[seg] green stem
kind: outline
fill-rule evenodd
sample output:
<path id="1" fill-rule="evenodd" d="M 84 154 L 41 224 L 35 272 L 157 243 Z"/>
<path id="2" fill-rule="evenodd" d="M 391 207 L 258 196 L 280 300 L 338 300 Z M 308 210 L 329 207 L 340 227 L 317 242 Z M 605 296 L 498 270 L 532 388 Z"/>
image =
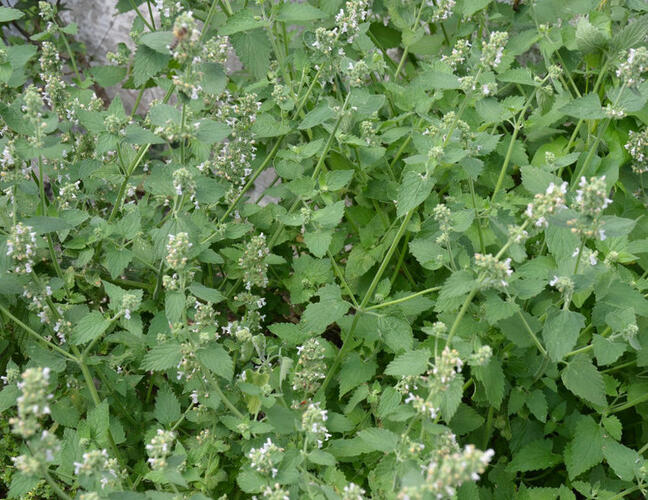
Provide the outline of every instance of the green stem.
<path id="1" fill-rule="evenodd" d="M 399 74 L 404 64 L 406 58 L 409 52 L 409 45 L 407 45 L 404 50 L 401 58 L 395 72 L 393 76 L 394 81 L 398 79 Z M 421 17 L 422 11 L 426 3 L 425 0 L 422 0 L 415 20 L 412 26 L 412 30 L 413 32 L 418 25 Z"/>
<path id="2" fill-rule="evenodd" d="M 361 302 L 359 306 L 359 310 L 363 310 L 373 295 L 376 288 L 396 249 L 401 237 L 404 233 L 409 222 L 415 211 L 411 209 L 404 218 L 396 235 L 382 262 Z M 338 368 L 349 347 L 351 339 L 357 324 L 360 315 L 358 311 L 354 316 L 352 324 L 349 330 L 343 340 L 342 346 L 338 352 L 334 361 L 329 370 L 323 383 L 316 395 L 316 399 L 321 399 L 324 395 L 327 387 Z"/>
<path id="3" fill-rule="evenodd" d="M 336 262 L 333 255 L 327 249 L 327 254 L 333 266 L 334 271 L 340 281 L 347 292 L 356 310 L 361 309 L 357 302 L 354 295 L 349 286 L 344 276 Z"/>
<path id="4" fill-rule="evenodd" d="M 76 60 L 70 46 L 65 33 L 61 32 L 60 34 L 65 46 L 68 53 L 69 59 L 76 77 L 80 83 L 81 79 L 78 69 L 77 65 Z"/>
<path id="5" fill-rule="evenodd" d="M 530 327 L 524 316 L 520 310 L 518 310 L 518 314 L 524 325 L 527 331 L 543 356 L 547 357 L 547 352 L 540 342 L 539 340 Z"/>
<path id="6" fill-rule="evenodd" d="M 574 269 L 573 274 L 573 276 L 577 274 L 582 255 L 583 250 L 584 248 L 585 242 L 586 241 L 582 240 L 578 252 Z M 566 304 L 568 305 L 567 301 Z"/>
<path id="7" fill-rule="evenodd" d="M 620 412 L 631 408 L 648 400 L 648 392 L 632 400 L 625 403 L 612 408 L 608 410 L 608 414 Z"/>
<path id="8" fill-rule="evenodd" d="M 72 500 L 72 497 L 66 494 L 63 490 L 48 473 L 47 469 L 43 469 L 43 474 L 45 479 L 49 485 L 59 498 L 66 500 Z"/>
<path id="9" fill-rule="evenodd" d="M 472 177 L 468 177 L 469 185 L 473 206 L 475 213 L 475 217 L 477 225 L 479 241 L 480 243 L 480 250 L 482 254 L 486 254 L 484 239 L 482 231 L 480 218 L 477 215 L 477 205 L 474 184 Z"/>
<path id="10" fill-rule="evenodd" d="M 20 320 L 15 316 L 7 309 L 4 306 L 0 305 L 0 311 L 10 318 L 10 319 L 38 341 L 40 341 L 44 343 L 53 350 L 67 358 L 73 361 L 78 363 L 78 359 L 74 356 L 68 352 L 64 350 L 55 344 L 47 340 L 40 335 Z"/>
<path id="11" fill-rule="evenodd" d="M 385 302 L 380 303 L 364 309 L 365 312 L 370 311 L 377 309 L 391 306 L 396 305 L 426 294 L 435 292 L 440 290 L 443 287 L 437 286 L 420 291 L 406 296 L 401 298 Z"/>

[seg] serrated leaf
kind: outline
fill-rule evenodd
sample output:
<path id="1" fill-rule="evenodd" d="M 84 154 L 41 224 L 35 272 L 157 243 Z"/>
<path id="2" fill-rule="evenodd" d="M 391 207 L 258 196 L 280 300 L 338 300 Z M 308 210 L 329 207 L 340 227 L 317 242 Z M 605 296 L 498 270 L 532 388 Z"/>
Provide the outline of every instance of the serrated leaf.
<path id="1" fill-rule="evenodd" d="M 344 199 L 327 206 L 314 212 L 311 220 L 325 228 L 332 228 L 338 225 L 344 216 L 345 204 Z"/>
<path id="2" fill-rule="evenodd" d="M 143 34 L 140 38 L 140 43 L 157 52 L 162 54 L 169 55 L 170 53 L 169 47 L 172 43 L 175 35 L 169 31 L 155 31 Z"/>
<path id="3" fill-rule="evenodd" d="M 89 342 L 99 337 L 107 330 L 111 323 L 107 318 L 106 320 L 101 313 L 97 311 L 92 311 L 81 319 L 74 328 L 72 332 L 72 342 L 77 345 Z"/>
<path id="4" fill-rule="evenodd" d="M 304 130 L 312 128 L 321 124 L 335 117 L 335 113 L 329 106 L 326 102 L 322 102 L 319 106 L 308 113 L 306 115 L 298 126 L 298 130 Z"/>
<path id="5" fill-rule="evenodd" d="M 165 370 L 176 367 L 182 357 L 181 347 L 178 343 L 172 342 L 158 345 L 153 347 L 144 357 L 140 368 L 147 371 L 158 371 Z"/>
<path id="6" fill-rule="evenodd" d="M 578 396 L 596 405 L 603 406 L 607 404 L 604 385 L 603 378 L 591 361 L 591 359 L 584 355 L 578 355 L 570 362 L 561 374 L 561 378 L 566 388 Z"/>
<path id="7" fill-rule="evenodd" d="M 219 35 L 232 35 L 240 32 L 253 30 L 262 27 L 267 26 L 268 22 L 260 16 L 256 15 L 249 9 L 243 9 L 236 12 L 230 17 L 228 18 L 226 23 L 219 31 Z"/>
<path id="8" fill-rule="evenodd" d="M 602 451 L 605 459 L 617 476 L 623 480 L 627 481 L 631 481 L 635 478 L 635 474 L 643 462 L 637 452 L 607 437 L 603 439 Z"/>
<path id="9" fill-rule="evenodd" d="M 253 74 L 256 78 L 262 78 L 269 68 L 271 57 L 271 49 L 269 40 L 264 30 L 258 29 L 254 30 L 235 34 L 231 36 L 231 42 L 238 56 L 245 66 L 247 70 Z"/>
<path id="10" fill-rule="evenodd" d="M 339 396 L 340 398 L 352 389 L 370 380 L 376 372 L 377 366 L 374 360 L 365 361 L 356 353 L 352 353 L 347 359 L 342 366 L 338 378 L 340 382 L 339 389 Z"/>
<path id="11" fill-rule="evenodd" d="M 392 452 L 396 447 L 400 437 L 387 429 L 381 428 L 366 428 L 359 432 L 358 436 L 363 442 L 367 448 L 373 451 Z"/>
<path id="12" fill-rule="evenodd" d="M 217 375 L 228 381 L 232 379 L 234 372 L 234 367 L 233 362 L 230 356 L 220 344 L 213 343 L 207 347 L 199 349 L 196 353 L 197 358 L 204 366 Z"/>
<path id="13" fill-rule="evenodd" d="M 533 415 L 540 421 L 544 423 L 547 419 L 548 405 L 546 398 L 544 394 L 541 389 L 537 389 L 529 393 L 525 401 L 526 405 Z"/>
<path id="14" fill-rule="evenodd" d="M 553 445 L 553 441 L 549 439 L 544 440 L 540 439 L 530 443 L 524 446 L 514 455 L 512 460 L 507 469 L 512 472 L 525 472 L 545 469 L 554 466 L 562 461 L 561 456 L 552 452 Z"/>
<path id="15" fill-rule="evenodd" d="M 277 19 L 281 21 L 293 23 L 307 22 L 327 17 L 327 14 L 319 9 L 306 3 L 284 3 L 278 11 Z"/>
<path id="16" fill-rule="evenodd" d="M 427 370 L 430 357 L 430 351 L 427 349 L 420 349 L 422 350 L 410 351 L 396 356 L 388 365 L 385 370 L 385 374 L 397 377 L 404 376 L 412 376 L 419 375 Z"/>
<path id="17" fill-rule="evenodd" d="M 325 256 L 332 240 L 333 231 L 325 230 L 316 230 L 314 231 L 308 231 L 303 234 L 304 242 L 311 253 L 316 257 L 321 258 Z"/>
<path id="18" fill-rule="evenodd" d="M 136 86 L 140 86 L 144 84 L 159 72 L 166 68 L 171 56 L 162 54 L 144 45 L 139 45 L 134 58 L 133 69 L 133 80 Z"/>
<path id="19" fill-rule="evenodd" d="M 178 420 L 181 414 L 181 407 L 179 401 L 173 392 L 167 389 L 158 391 L 155 404 L 153 415 L 157 421 L 164 425 L 173 423 Z"/>
<path id="20" fill-rule="evenodd" d="M 430 194 L 434 185 L 434 179 L 431 177 L 426 177 L 414 171 L 407 171 L 399 188 L 397 198 L 397 217 L 401 217 L 424 202 Z"/>
<path id="21" fill-rule="evenodd" d="M 620 441 L 622 437 L 622 431 L 623 427 L 621 421 L 614 415 L 603 417 L 602 422 L 605 429 L 614 440 Z"/>
<path id="22" fill-rule="evenodd" d="M 561 112 L 570 116 L 581 119 L 600 119 L 606 117 L 598 95 L 593 93 L 575 99 L 560 109 Z"/>
<path id="23" fill-rule="evenodd" d="M 580 330 L 585 326 L 585 319 L 582 314 L 566 310 L 561 310 L 557 312 L 554 310 L 548 317 L 545 323 L 542 334 L 549 357 L 556 362 L 562 360 L 566 354 L 572 351 L 577 342 Z"/>
<path id="24" fill-rule="evenodd" d="M 473 368 L 474 377 L 483 384 L 488 401 L 494 408 L 499 408 L 503 399 L 504 395 L 505 378 L 500 361 L 495 358 L 491 358 L 490 362 L 484 366 L 477 366 Z"/>
<path id="25" fill-rule="evenodd" d="M 580 418 L 575 428 L 574 437 L 565 449 L 564 458 L 568 473 L 571 480 L 590 469 L 592 467 L 599 464 L 603 459 L 602 444 L 603 446 L 603 436 L 600 428 L 592 418 L 588 416 Z"/>
<path id="26" fill-rule="evenodd" d="M 395 353 L 402 351 L 408 351 L 412 349 L 414 340 L 412 329 L 408 321 L 403 319 L 390 316 L 379 317 L 377 325 L 378 331 L 386 345 Z"/>
<path id="27" fill-rule="evenodd" d="M 5 7 L 0 7 L 0 23 L 11 22 L 20 19 L 24 16 L 24 13 L 17 9 Z"/>
<path id="28" fill-rule="evenodd" d="M 182 316 L 182 313 L 185 309 L 185 305 L 186 301 L 184 293 L 180 291 L 170 291 L 166 293 L 165 302 L 165 313 L 167 317 L 170 322 L 176 322 L 180 320 Z"/>
<path id="29" fill-rule="evenodd" d="M 337 285 L 329 284 L 320 289 L 318 293 L 320 300 L 318 303 L 312 303 L 307 306 L 302 317 L 303 330 L 317 334 L 322 333 L 328 325 L 337 321 L 346 314 L 350 305 L 342 299 L 340 289 Z"/>
<path id="30" fill-rule="evenodd" d="M 209 288 L 200 283 L 193 283 L 189 288 L 189 290 L 194 296 L 207 302 L 211 302 L 213 304 L 219 303 L 225 299 L 224 295 L 220 291 L 216 289 Z"/>

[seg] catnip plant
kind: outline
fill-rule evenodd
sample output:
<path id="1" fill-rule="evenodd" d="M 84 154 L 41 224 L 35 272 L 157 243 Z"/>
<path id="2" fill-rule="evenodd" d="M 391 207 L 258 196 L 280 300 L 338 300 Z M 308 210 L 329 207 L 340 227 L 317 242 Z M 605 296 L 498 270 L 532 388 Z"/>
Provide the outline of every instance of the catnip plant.
<path id="1" fill-rule="evenodd" d="M 112 499 L 514 499 L 639 498 L 648 494 L 648 193 L 648 8 L 641 0 L 347 0 L 118 0 L 117 11 L 132 14 L 131 41 L 106 54 L 107 64 L 97 64 L 77 37 L 78 26 L 62 21 L 65 2 L 20 0 L 0 9 L 0 365 L 0 496 L 9 498 Z"/>

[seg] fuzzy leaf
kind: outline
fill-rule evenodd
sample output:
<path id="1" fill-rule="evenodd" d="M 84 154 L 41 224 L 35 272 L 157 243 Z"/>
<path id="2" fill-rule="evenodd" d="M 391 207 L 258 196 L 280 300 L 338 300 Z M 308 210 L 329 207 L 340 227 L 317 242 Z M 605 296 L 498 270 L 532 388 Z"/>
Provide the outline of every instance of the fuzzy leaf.
<path id="1" fill-rule="evenodd" d="M 604 385 L 603 378 L 591 361 L 591 359 L 584 355 L 578 355 L 570 362 L 561 374 L 561 378 L 566 388 L 578 396 L 596 405 L 603 406 L 607 404 Z"/>
<path id="2" fill-rule="evenodd" d="M 427 370 L 428 364 L 430 357 L 430 352 L 427 348 L 415 351 L 410 351 L 399 355 L 390 362 L 385 371 L 385 374 L 397 377 L 404 376 L 410 376 L 419 375 Z"/>

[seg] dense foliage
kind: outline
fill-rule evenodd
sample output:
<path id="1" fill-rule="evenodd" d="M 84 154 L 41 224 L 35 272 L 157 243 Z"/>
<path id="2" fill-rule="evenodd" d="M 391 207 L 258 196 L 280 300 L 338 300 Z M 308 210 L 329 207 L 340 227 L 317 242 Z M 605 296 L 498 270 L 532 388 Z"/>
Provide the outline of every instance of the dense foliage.
<path id="1" fill-rule="evenodd" d="M 648 490 L 648 405 L 648 194 L 644 189 L 648 160 L 648 4 L 643 0 L 400 0 L 220 1 L 118 0 L 120 12 L 137 9 L 132 28 L 133 50 L 122 44 L 105 65 L 91 65 L 73 25 L 62 23 L 58 4 L 23 0 L 0 10 L 4 39 L 0 52 L 0 354 L 1 388 L 0 495 L 12 498 L 147 499 L 203 498 L 334 499 L 638 499 Z M 254 186 L 264 170 L 277 176 L 262 194 Z M 137 96 L 133 109 L 125 109 L 119 93 L 131 89 Z"/>

